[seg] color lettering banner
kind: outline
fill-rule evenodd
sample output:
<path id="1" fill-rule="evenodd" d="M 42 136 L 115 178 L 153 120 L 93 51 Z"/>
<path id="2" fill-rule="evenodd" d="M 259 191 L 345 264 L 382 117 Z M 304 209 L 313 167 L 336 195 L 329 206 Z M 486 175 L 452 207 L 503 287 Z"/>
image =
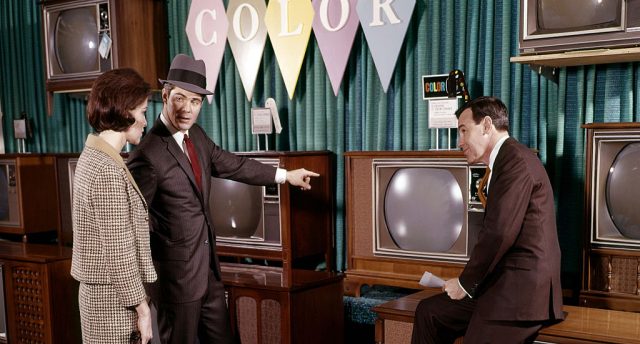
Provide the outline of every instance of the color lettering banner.
<path id="1" fill-rule="evenodd" d="M 227 16 L 228 20 L 231 25 L 228 36 L 229 44 L 248 100 L 252 100 L 252 94 L 262 58 L 266 41 L 267 31 L 265 23 L 263 19 L 266 12 L 266 5 L 264 0 L 230 0 L 227 9 Z"/>
<path id="2" fill-rule="evenodd" d="M 193 0 L 190 9 L 185 29 L 189 43 L 194 54 L 194 58 L 203 60 L 206 66 L 207 82 L 207 90 L 214 92 L 216 87 L 217 80 L 227 38 L 228 23 L 224 7 L 222 0 Z M 212 100 L 212 96 L 208 96 L 209 104 Z"/>
<path id="3" fill-rule="evenodd" d="M 337 96 L 343 77 L 359 24 L 356 8 L 357 0 L 314 0 L 313 5 L 316 14 L 312 26 L 335 95 Z"/>
<path id="4" fill-rule="evenodd" d="M 415 6 L 415 0 L 360 0 L 357 5 L 357 12 L 373 59 L 384 91 L 386 92 L 393 74 L 398 56 Z"/>
<path id="5" fill-rule="evenodd" d="M 384 91 L 388 89 L 415 5 L 416 0 L 271 0 L 266 6 L 264 0 L 230 0 L 226 13 L 222 0 L 192 0 L 185 30 L 195 58 L 204 60 L 207 68 L 207 89 L 214 93 L 227 38 L 248 99 L 251 100 L 265 45 L 268 34 L 290 99 L 293 97 L 312 29 L 315 34 L 335 96 L 338 93 L 357 31 L 358 23 L 362 27 Z"/>
<path id="6" fill-rule="evenodd" d="M 265 21 L 269 37 L 288 92 L 289 98 L 293 98 L 294 93 L 299 74 L 304 58 L 312 27 L 314 12 L 313 8 L 309 0 L 271 0 L 268 5 L 265 16 Z"/>

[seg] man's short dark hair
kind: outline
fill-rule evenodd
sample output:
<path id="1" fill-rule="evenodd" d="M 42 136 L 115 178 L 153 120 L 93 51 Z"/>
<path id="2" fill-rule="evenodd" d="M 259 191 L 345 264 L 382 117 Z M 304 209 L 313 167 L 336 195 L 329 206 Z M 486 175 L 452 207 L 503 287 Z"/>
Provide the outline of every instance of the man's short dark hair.
<path id="1" fill-rule="evenodd" d="M 499 98 L 486 96 L 480 96 L 468 102 L 456 111 L 456 117 L 459 118 L 462 112 L 467 109 L 471 109 L 473 121 L 477 124 L 481 122 L 484 117 L 489 116 L 497 130 L 502 131 L 508 131 L 509 127 L 509 116 L 508 111 L 504 103 Z"/>
<path id="2" fill-rule="evenodd" d="M 122 68 L 108 71 L 99 76 L 94 82 L 89 97 L 87 107 L 87 118 L 89 123 L 94 130 L 99 133 L 106 130 L 111 130 L 119 132 L 127 130 L 136 121 L 130 111 L 134 109 L 150 96 L 150 85 L 134 70 L 130 68 Z"/>

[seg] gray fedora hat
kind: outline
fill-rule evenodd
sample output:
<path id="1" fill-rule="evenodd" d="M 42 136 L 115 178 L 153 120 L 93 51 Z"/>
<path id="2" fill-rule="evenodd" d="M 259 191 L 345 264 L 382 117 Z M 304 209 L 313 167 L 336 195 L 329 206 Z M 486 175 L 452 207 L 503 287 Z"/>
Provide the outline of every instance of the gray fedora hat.
<path id="1" fill-rule="evenodd" d="M 204 60 L 197 60 L 185 54 L 177 54 L 172 61 L 166 80 L 159 79 L 160 84 L 169 83 L 186 90 L 192 92 L 202 95 L 210 95 L 214 94 L 206 89 L 206 70 Z"/>

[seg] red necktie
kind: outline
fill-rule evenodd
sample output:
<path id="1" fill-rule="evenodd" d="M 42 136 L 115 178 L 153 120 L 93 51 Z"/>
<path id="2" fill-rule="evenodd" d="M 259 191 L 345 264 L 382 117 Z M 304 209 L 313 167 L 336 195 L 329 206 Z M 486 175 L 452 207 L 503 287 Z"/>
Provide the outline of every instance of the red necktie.
<path id="1" fill-rule="evenodd" d="M 201 178 L 201 169 L 200 165 L 195 148 L 192 142 L 186 133 L 184 136 L 184 141 L 186 148 L 187 152 L 196 181 L 197 186 L 200 191 L 202 191 Z"/>

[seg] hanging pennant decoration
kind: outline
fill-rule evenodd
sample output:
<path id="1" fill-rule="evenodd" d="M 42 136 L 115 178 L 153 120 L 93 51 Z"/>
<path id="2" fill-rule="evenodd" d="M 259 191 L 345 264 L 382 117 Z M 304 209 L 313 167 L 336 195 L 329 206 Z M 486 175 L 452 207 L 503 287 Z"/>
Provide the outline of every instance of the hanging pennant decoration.
<path id="1" fill-rule="evenodd" d="M 357 5 L 357 12 L 374 62 L 384 91 L 386 92 L 393 74 L 398 56 L 415 6 L 415 0 L 389 1 L 391 0 L 360 0 Z"/>
<path id="2" fill-rule="evenodd" d="M 352 47 L 357 31 L 359 20 L 356 11 L 356 6 L 357 0 L 313 0 L 313 5 L 316 14 L 312 26 L 335 95 L 337 96 L 347 64 Z"/>
<path id="3" fill-rule="evenodd" d="M 264 19 L 266 24 L 268 34 L 272 44 L 276 58 L 290 99 L 292 99 L 302 64 L 311 32 L 314 13 L 313 8 L 309 0 L 279 0 L 269 2 Z"/>
<path id="4" fill-rule="evenodd" d="M 263 19 L 266 11 L 266 5 L 264 0 L 230 0 L 227 9 L 227 16 L 228 20 L 231 24 L 228 36 L 228 41 L 248 100 L 251 101 L 252 95 L 265 46 L 267 34 L 267 30 Z"/>
<path id="5" fill-rule="evenodd" d="M 193 0 L 189 12 L 185 29 L 195 59 L 200 59 L 204 61 L 206 68 L 207 90 L 214 92 L 221 63 L 225 48 L 227 37 L 228 23 L 224 6 L 222 0 Z M 212 100 L 212 95 L 207 96 L 210 104 Z"/>

